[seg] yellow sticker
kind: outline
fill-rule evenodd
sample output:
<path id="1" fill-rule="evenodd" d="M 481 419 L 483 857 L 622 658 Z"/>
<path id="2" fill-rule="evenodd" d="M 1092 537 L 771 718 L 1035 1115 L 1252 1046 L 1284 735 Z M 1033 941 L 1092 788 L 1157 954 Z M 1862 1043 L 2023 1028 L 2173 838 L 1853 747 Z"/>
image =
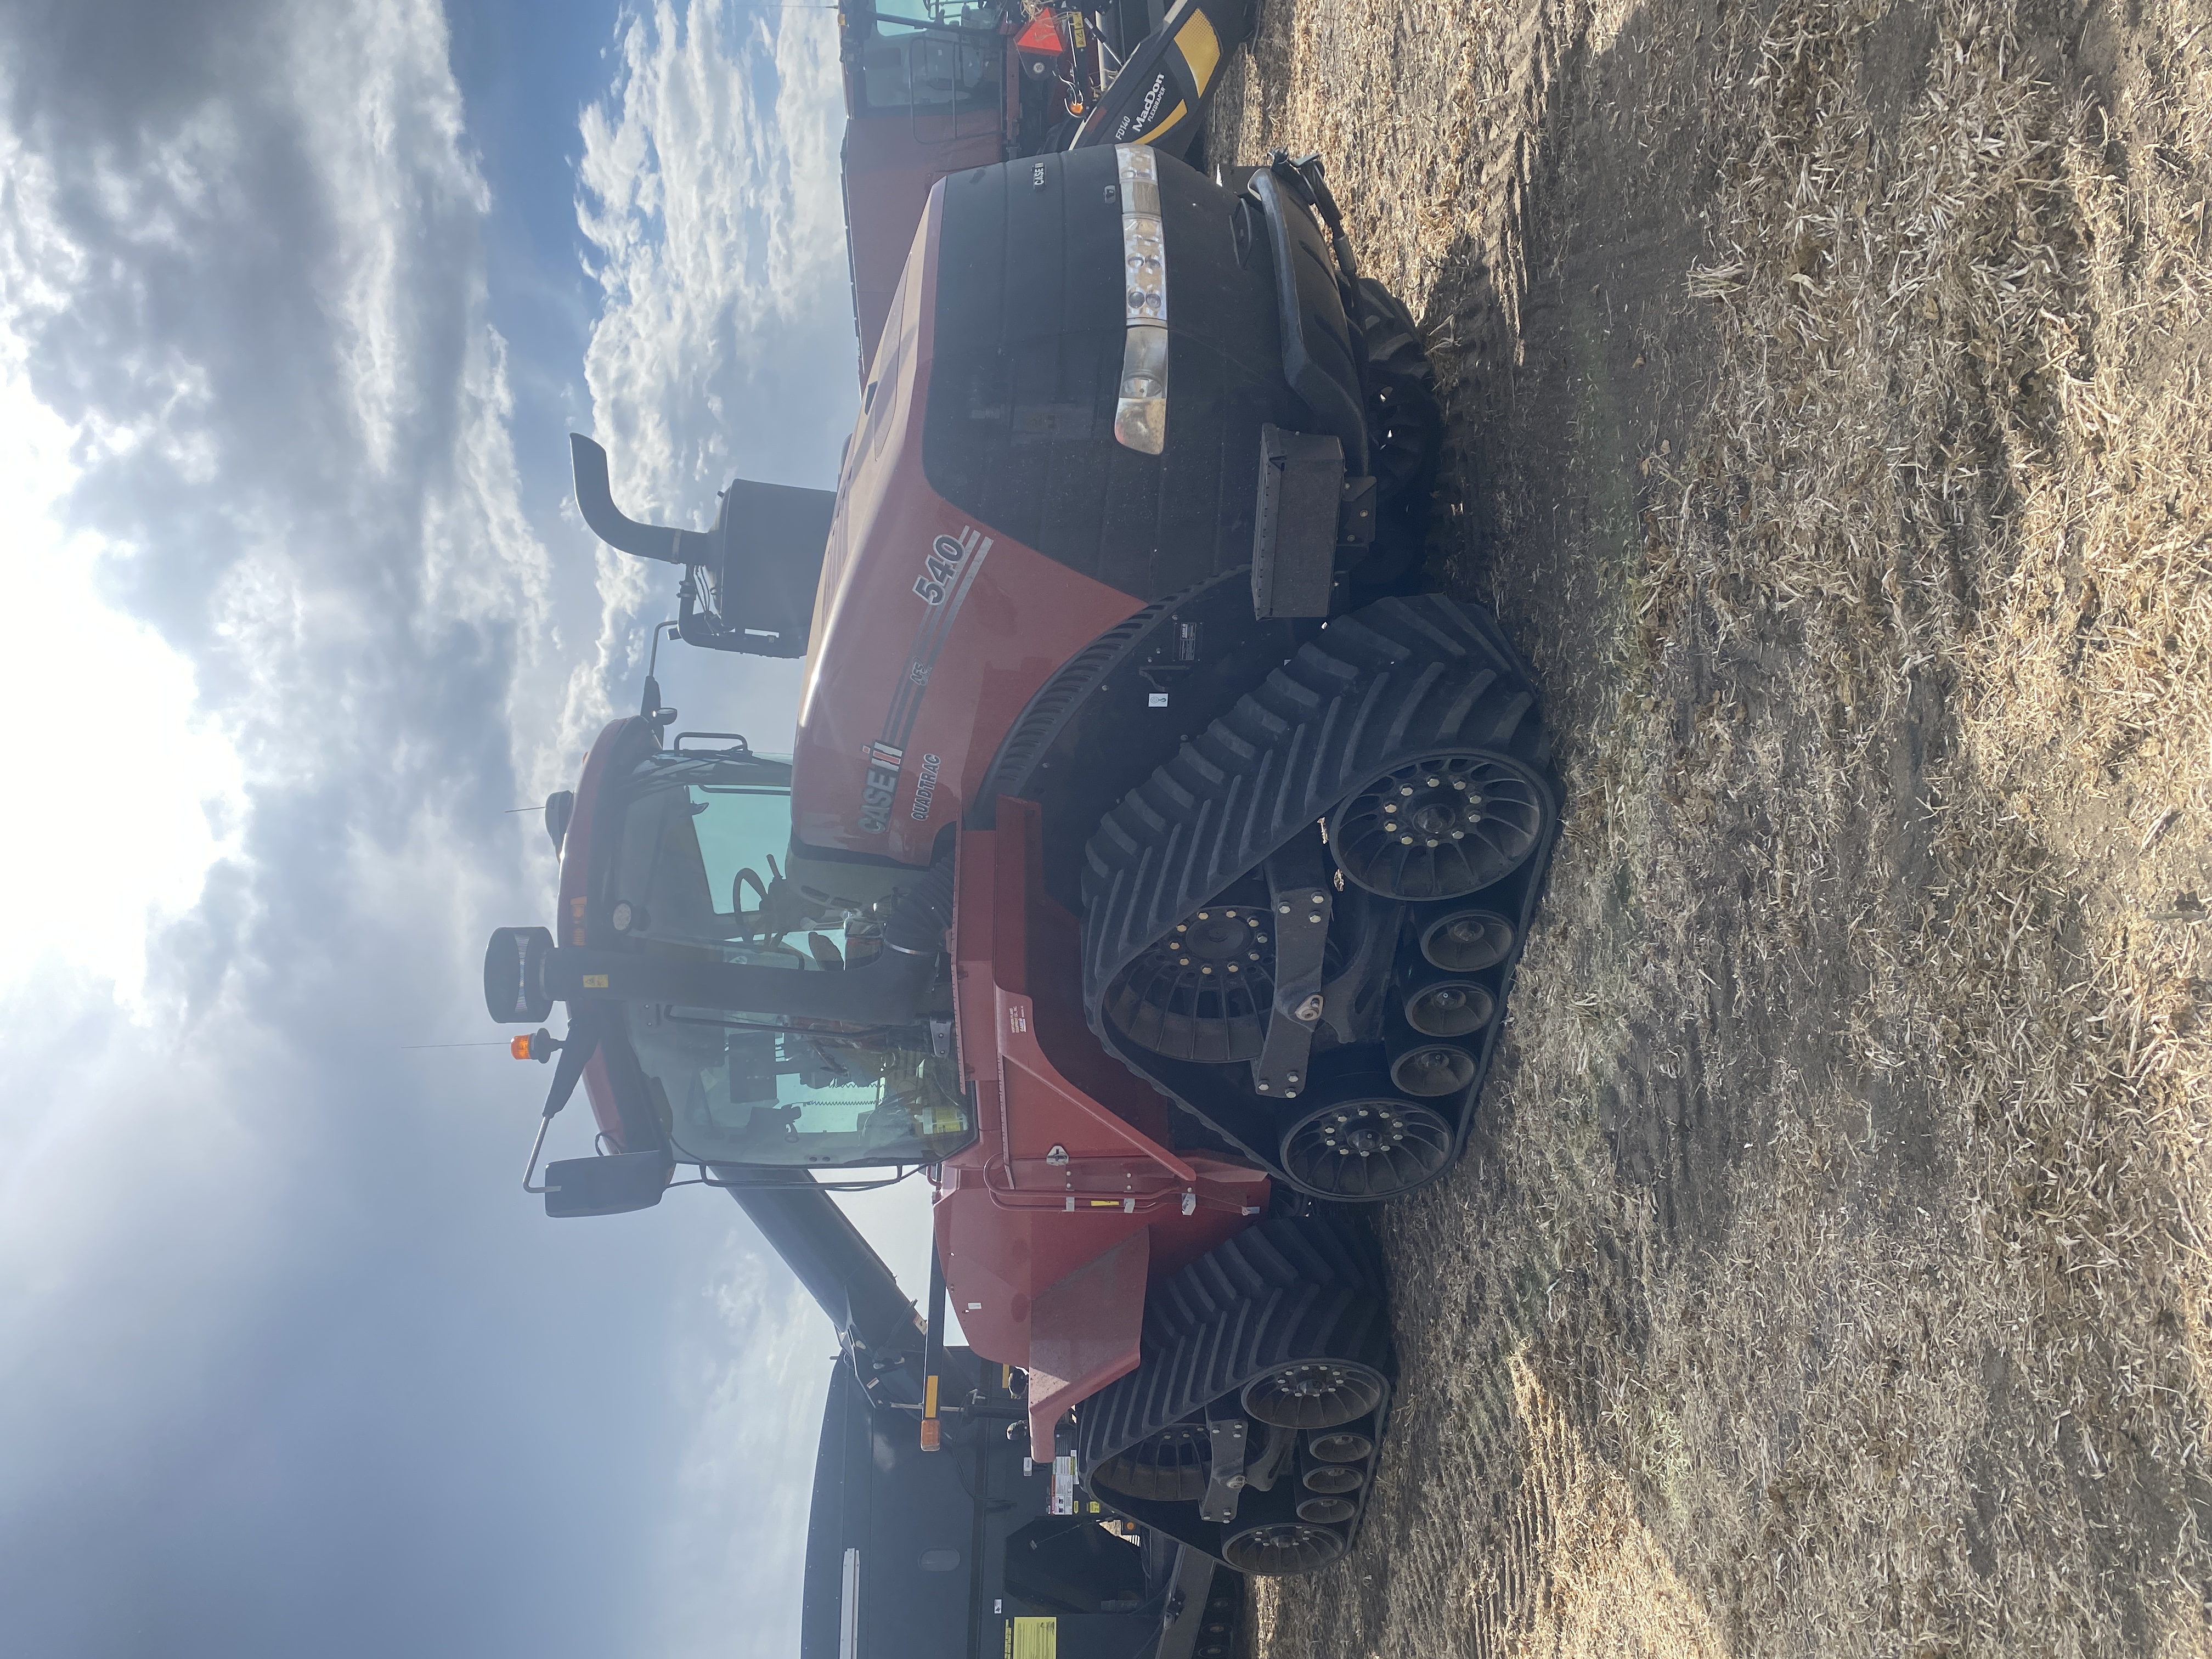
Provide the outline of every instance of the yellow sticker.
<path id="1" fill-rule="evenodd" d="M 968 1127 L 965 1114 L 957 1107 L 937 1104 L 921 1108 L 913 1113 L 916 1132 L 924 1137 L 963 1133 Z"/>
<path id="2" fill-rule="evenodd" d="M 1187 23 L 1176 33 L 1175 43 L 1190 68 L 1197 91 L 1203 96 L 1218 62 L 1220 52 L 1218 36 L 1204 11 L 1194 11 Z"/>
<path id="3" fill-rule="evenodd" d="M 586 989 L 606 989 L 610 988 L 609 975 L 603 974 L 588 974 L 582 976 L 582 987 Z"/>
<path id="4" fill-rule="evenodd" d="M 1013 1659 L 1056 1659 L 1056 1619 L 1052 1617 L 1018 1617 L 1012 1621 L 1007 1650 Z"/>

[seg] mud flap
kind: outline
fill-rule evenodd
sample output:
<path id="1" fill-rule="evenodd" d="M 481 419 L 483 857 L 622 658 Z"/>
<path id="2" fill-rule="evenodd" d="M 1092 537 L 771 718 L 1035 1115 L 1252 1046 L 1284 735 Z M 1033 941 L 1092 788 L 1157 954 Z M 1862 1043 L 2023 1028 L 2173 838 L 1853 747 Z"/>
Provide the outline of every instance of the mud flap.
<path id="1" fill-rule="evenodd" d="M 1259 619 L 1325 617 L 1328 612 L 1338 536 L 1338 509 L 1345 479 L 1343 449 L 1335 435 L 1298 433 L 1262 425 L 1251 579 L 1255 614 Z"/>

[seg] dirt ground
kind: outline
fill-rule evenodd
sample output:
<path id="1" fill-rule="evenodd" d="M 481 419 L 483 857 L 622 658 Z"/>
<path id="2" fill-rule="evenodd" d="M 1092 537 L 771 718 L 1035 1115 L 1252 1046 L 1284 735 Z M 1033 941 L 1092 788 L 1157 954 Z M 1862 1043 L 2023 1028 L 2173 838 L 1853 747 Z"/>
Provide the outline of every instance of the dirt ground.
<path id="1" fill-rule="evenodd" d="M 1700 0 L 1264 0 L 1261 35 L 1230 72 L 1214 118 L 1217 156 L 1252 161 L 1277 143 L 1324 154 L 1365 264 L 1405 295 L 1427 331 L 1451 424 L 1432 557 L 1451 587 L 1492 603 L 1540 670 L 1568 788 L 1567 827 L 1476 1145 L 1453 1178 L 1383 1214 L 1405 1382 L 1374 1516 L 1357 1551 L 1327 1574 L 1257 1591 L 1264 1655 L 2178 1653 L 2212 1650 L 2212 450 L 2207 410 L 2212 5 Z"/>

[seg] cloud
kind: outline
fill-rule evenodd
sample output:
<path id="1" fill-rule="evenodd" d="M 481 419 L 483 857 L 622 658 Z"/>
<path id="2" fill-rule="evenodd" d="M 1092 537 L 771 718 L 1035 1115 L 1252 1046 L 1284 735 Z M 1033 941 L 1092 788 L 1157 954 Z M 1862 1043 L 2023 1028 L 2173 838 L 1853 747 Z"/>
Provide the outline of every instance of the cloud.
<path id="1" fill-rule="evenodd" d="M 1 618 L 24 801 L 7 849 L 36 890 L 14 901 L 0 1019 L 0 1413 L 20 1430 L 0 1468 L 0 1593 L 13 1649 L 117 1658 L 631 1651 L 641 1628 L 701 1651 L 742 1600 L 795 1611 L 793 1528 L 759 1513 L 762 1484 L 801 1510 L 830 1341 L 822 1319 L 714 1194 L 684 1192 L 649 1215 L 552 1226 L 515 1188 L 546 1075 L 484 1049 L 407 1051 L 403 1044 L 491 1039 L 471 986 L 487 927 L 549 911 L 551 861 L 523 802 L 570 780 L 608 685 L 628 678 L 648 589 L 634 562 L 600 556 L 604 601 L 533 534 L 515 477 L 509 356 L 486 296 L 486 179 L 431 0 L 82 0 L 12 9 L 0 100 L 0 495 L 36 565 Z M 604 304 L 586 378 L 631 504 L 696 522 L 727 472 L 826 484 L 854 402 L 836 173 L 836 63 L 828 18 L 696 8 L 633 18 L 605 104 L 584 125 L 586 246 Z M 787 731 L 793 671 L 714 658 L 684 665 L 701 701 L 751 698 Z M 579 668 L 559 619 L 598 613 L 598 661 Z M 555 1126 L 554 1156 L 581 1154 L 589 1132 L 574 1113 Z"/>
<path id="2" fill-rule="evenodd" d="M 634 1403 L 699 1318 L 681 1287 L 730 1242 L 727 1211 L 698 1203 L 574 1230 L 550 1226 L 515 1188 L 544 1076 L 481 1049 L 404 1054 L 403 1043 L 489 1037 L 471 984 L 489 923 L 544 913 L 550 871 L 536 826 L 504 812 L 541 767 L 567 655 L 550 620 L 556 572 L 519 506 L 505 347 L 488 313 L 482 228 L 489 199 L 447 63 L 444 16 L 426 0 L 162 5 L 88 3 L 11 13 L 0 113 L 0 502 L 20 512 L 3 651 L 21 738 L 7 847 L 19 881 L 0 1007 L 0 1411 L 15 1428 L 0 1471 L 0 1589 L 11 1650 L 92 1656 L 605 1653 L 648 1613 L 643 1572 L 601 1571 L 665 1504 L 688 1428 Z M 583 1126 L 564 1120 L 556 1151 L 582 1152 Z"/>
<path id="3" fill-rule="evenodd" d="M 652 1650 L 667 1659 L 702 1659 L 732 1650 L 733 1607 L 745 1608 L 742 1635 L 747 1651 L 765 1656 L 798 1653 L 806 1513 L 826 1383 L 836 1347 L 827 1321 L 780 1263 L 763 1260 L 750 1227 L 732 1208 L 721 1271 L 696 1293 L 704 1317 L 690 1323 L 671 1355 L 668 1389 L 670 1417 L 690 1426 L 666 1510 L 653 1528 L 660 1614 Z"/>
<path id="4" fill-rule="evenodd" d="M 858 407 L 838 162 L 843 108 L 836 27 L 829 14 L 795 9 L 760 13 L 698 1 L 681 9 L 662 0 L 621 31 L 617 75 L 606 99 L 582 112 L 576 214 L 602 303 L 585 360 L 593 434 L 609 449 L 617 500 L 635 517 L 704 527 L 731 477 L 828 488 Z M 666 614 L 667 570 L 602 550 L 599 573 L 604 604 L 598 659 L 573 677 L 563 728 L 566 747 L 577 747 L 608 714 L 601 688 L 624 678 L 647 623 Z M 778 747 L 796 720 L 796 672 L 744 658 L 719 663 L 714 696 L 748 711 L 748 731 L 773 734 L 762 746 Z"/>

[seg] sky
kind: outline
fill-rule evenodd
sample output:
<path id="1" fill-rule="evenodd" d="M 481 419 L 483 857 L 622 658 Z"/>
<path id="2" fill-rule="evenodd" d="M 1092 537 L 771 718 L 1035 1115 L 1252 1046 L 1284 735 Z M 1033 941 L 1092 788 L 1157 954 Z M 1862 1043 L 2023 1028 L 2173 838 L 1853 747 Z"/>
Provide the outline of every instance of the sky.
<path id="1" fill-rule="evenodd" d="M 548 918 L 556 869 L 532 803 L 568 782 L 599 726 L 635 706 L 647 629 L 673 607 L 665 574 L 597 546 L 568 497 L 566 433 L 592 432 L 611 449 L 617 498 L 634 516 L 703 526 L 730 475 L 826 487 L 854 409 L 853 336 L 835 169 L 842 121 L 830 14 L 731 0 L 624 6 L 562 0 L 0 0 L 0 555 L 8 579 L 0 672 L 15 775 L 0 815 L 0 1648 L 42 1657 L 793 1654 L 806 1483 L 832 1345 L 827 1323 L 720 1195 L 690 1189 L 644 1214 L 554 1224 L 518 1187 L 546 1075 L 488 1043 L 478 968 L 489 927 Z M 796 668 L 678 650 L 662 659 L 666 696 L 697 721 L 781 748 L 796 716 Z M 922 1199 L 903 1192 L 859 1218 L 912 1288 L 920 1284 Z M 553 1156 L 588 1150 L 580 1109 L 556 1123 Z"/>

